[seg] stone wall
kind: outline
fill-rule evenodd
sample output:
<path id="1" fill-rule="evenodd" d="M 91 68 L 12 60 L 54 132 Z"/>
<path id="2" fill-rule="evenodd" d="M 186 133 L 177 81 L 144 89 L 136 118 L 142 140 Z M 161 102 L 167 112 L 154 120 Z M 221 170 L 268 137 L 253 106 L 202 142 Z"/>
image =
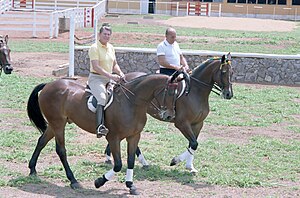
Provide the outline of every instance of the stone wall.
<path id="1" fill-rule="evenodd" d="M 233 81 L 235 82 L 258 83 L 262 83 L 286 85 L 300 85 L 300 55 L 280 55 L 258 54 L 252 53 L 248 54 L 242 53 L 231 53 L 233 58 L 232 65 L 234 70 Z M 159 69 L 156 56 L 156 49 L 134 48 L 127 48 L 115 47 L 117 60 L 122 70 L 126 73 L 135 71 L 139 71 L 149 73 L 155 73 L 155 71 Z M 89 47 L 75 47 L 75 65 L 74 67 L 75 75 L 87 76 L 89 72 L 89 64 L 88 51 Z M 183 54 L 184 54 L 190 67 L 193 68 L 197 66 L 207 59 L 216 56 L 221 56 L 226 53 L 210 51 L 187 51 L 183 50 Z"/>

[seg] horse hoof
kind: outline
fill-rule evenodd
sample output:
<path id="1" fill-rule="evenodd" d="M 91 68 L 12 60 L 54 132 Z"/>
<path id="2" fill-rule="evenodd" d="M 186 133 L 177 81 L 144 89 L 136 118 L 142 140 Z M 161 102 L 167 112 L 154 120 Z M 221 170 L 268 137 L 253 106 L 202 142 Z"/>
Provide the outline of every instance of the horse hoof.
<path id="1" fill-rule="evenodd" d="M 171 160 L 170 166 L 173 166 L 177 164 L 178 163 L 175 157 Z"/>
<path id="2" fill-rule="evenodd" d="M 112 165 L 112 160 L 106 160 L 105 163 L 106 164 Z"/>
<path id="3" fill-rule="evenodd" d="M 149 170 L 150 166 L 151 165 L 144 165 L 143 164 L 142 169 L 147 170 Z"/>
<path id="4" fill-rule="evenodd" d="M 139 195 L 139 193 L 136 188 L 135 186 L 132 186 L 129 191 L 131 195 Z"/>
<path id="5" fill-rule="evenodd" d="M 79 183 L 77 182 L 75 183 L 74 183 L 70 185 L 72 189 L 80 189 L 84 187 Z"/>
<path id="6" fill-rule="evenodd" d="M 194 175 L 199 172 L 198 171 L 198 170 L 193 167 L 186 167 L 187 170 L 190 170 L 190 173 Z"/>
<path id="7" fill-rule="evenodd" d="M 37 173 L 35 172 L 31 173 L 28 175 L 33 177 L 37 176 Z"/>
<path id="8" fill-rule="evenodd" d="M 104 185 L 107 180 L 106 180 L 103 178 L 99 178 L 95 180 L 94 184 L 96 188 L 99 188 Z"/>

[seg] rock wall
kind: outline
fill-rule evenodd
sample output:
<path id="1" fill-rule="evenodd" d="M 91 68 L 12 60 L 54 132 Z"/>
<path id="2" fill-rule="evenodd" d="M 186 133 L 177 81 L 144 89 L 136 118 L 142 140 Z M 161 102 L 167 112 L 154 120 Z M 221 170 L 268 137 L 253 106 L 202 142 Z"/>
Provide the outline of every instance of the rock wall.
<path id="1" fill-rule="evenodd" d="M 300 55 L 281 55 L 259 54 L 251 53 L 247 54 L 243 53 L 231 53 L 233 58 L 232 65 L 234 70 L 233 81 L 235 82 L 258 83 L 263 83 L 285 85 L 300 85 Z M 155 73 L 155 71 L 159 69 L 156 56 L 156 49 L 134 48 L 127 48 L 115 47 L 117 60 L 121 68 L 124 73 L 139 71 L 149 73 Z M 87 76 L 89 72 L 89 62 L 88 51 L 89 47 L 75 47 L 75 56 L 74 67 L 75 75 Z M 191 69 L 197 66 L 207 59 L 216 56 L 221 56 L 228 52 L 200 51 L 187 51 L 183 50 L 183 52 Z"/>

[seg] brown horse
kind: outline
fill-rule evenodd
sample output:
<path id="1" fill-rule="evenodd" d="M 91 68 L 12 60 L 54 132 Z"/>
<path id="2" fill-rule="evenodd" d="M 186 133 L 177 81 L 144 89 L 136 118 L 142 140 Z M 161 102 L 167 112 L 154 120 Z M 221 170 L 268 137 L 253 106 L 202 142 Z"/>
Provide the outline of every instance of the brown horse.
<path id="1" fill-rule="evenodd" d="M 231 56 L 228 52 L 227 57 L 224 55 L 220 58 L 215 58 L 209 59 L 194 69 L 190 77 L 190 93 L 187 95 L 183 95 L 176 100 L 176 114 L 174 119 L 170 121 L 174 123 L 176 128 L 178 128 L 181 132 L 189 141 L 188 149 L 180 155 L 173 158 L 170 164 L 172 166 L 177 164 L 182 161 L 186 161 L 186 168 L 193 173 L 199 172 L 193 166 L 194 154 L 198 146 L 197 139 L 202 128 L 205 119 L 209 113 L 209 103 L 208 99 L 211 92 L 214 87 L 221 91 L 221 96 L 226 99 L 230 99 L 233 97 L 233 93 L 231 80 L 233 72 L 231 66 Z M 149 166 L 138 146 L 136 153 L 140 163 L 145 167 Z M 166 121 L 158 117 L 157 109 L 150 105 L 147 111 L 152 117 L 162 121 Z M 108 144 L 105 151 L 107 157 L 106 162 L 110 163 L 110 149 Z M 130 76 L 132 78 L 142 75 L 145 73 L 136 73 Z"/>
<path id="2" fill-rule="evenodd" d="M 36 175 L 36 166 L 37 160 L 41 151 L 52 138 L 55 137 L 56 147 L 56 151 L 65 169 L 67 177 L 70 180 L 72 188 L 80 188 L 81 186 L 75 178 L 69 166 L 66 153 L 64 132 L 66 123 L 73 122 L 85 131 L 92 133 L 96 133 L 96 121 L 95 114 L 88 109 L 86 104 L 89 93 L 85 92 L 84 87 L 70 80 L 61 79 L 45 84 L 40 84 L 35 87 L 30 96 L 28 101 L 27 108 L 28 115 L 32 123 L 38 128 L 42 135 L 39 139 L 29 164 L 30 171 L 30 175 Z M 130 194 L 137 194 L 136 188 L 133 184 L 133 171 L 135 159 L 135 153 L 140 138 L 140 134 L 146 122 L 147 118 L 146 114 L 149 103 L 167 87 L 173 78 L 163 75 L 150 75 L 142 76 L 124 84 L 119 84 L 114 90 L 114 99 L 110 106 L 105 110 L 105 124 L 108 128 L 109 132 L 106 138 L 110 145 L 114 160 L 114 167 L 102 177 L 95 180 L 95 186 L 98 188 L 113 177 L 115 173 L 120 171 L 122 166 L 120 147 L 120 143 L 123 139 L 127 140 L 128 167 L 126 177 L 126 185 L 130 190 Z M 173 106 L 170 110 L 171 114 L 165 116 L 173 118 L 175 113 Z"/>
<path id="3" fill-rule="evenodd" d="M 7 34 L 4 38 L 1 34 L 0 37 L 0 76 L 2 72 L 3 69 L 5 74 L 11 74 L 13 67 L 11 66 L 10 51 L 9 47 L 8 46 L 8 36 Z"/>

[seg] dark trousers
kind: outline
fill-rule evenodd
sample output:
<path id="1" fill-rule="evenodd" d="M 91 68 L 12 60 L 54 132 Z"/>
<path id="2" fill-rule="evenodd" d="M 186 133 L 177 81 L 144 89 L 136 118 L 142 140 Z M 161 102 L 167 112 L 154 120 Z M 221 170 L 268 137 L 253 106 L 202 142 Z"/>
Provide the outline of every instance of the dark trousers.
<path id="1" fill-rule="evenodd" d="M 170 76 L 177 71 L 174 69 L 164 68 L 160 68 L 160 74 L 164 74 Z"/>

